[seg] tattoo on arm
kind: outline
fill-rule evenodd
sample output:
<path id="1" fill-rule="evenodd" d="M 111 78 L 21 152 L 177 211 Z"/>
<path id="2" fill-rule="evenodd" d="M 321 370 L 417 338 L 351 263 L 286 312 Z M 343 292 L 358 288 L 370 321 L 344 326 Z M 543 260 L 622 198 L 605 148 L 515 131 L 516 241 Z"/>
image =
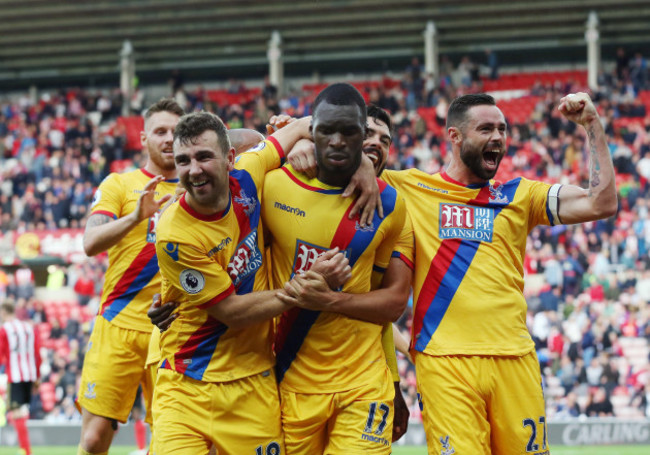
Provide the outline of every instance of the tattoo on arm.
<path id="1" fill-rule="evenodd" d="M 112 218 L 106 215 L 100 214 L 95 214 L 91 216 L 87 219 L 86 225 L 86 229 L 106 224 L 113 220 L 112 219 Z"/>
<path id="2" fill-rule="evenodd" d="M 589 128 L 588 133 L 589 142 L 590 148 L 590 159 L 591 163 L 590 168 L 590 186 L 588 194 L 590 198 L 592 195 L 592 188 L 596 187 L 600 184 L 600 180 L 599 176 L 600 172 L 600 164 L 596 152 L 596 141 L 595 134 L 593 128 Z"/>

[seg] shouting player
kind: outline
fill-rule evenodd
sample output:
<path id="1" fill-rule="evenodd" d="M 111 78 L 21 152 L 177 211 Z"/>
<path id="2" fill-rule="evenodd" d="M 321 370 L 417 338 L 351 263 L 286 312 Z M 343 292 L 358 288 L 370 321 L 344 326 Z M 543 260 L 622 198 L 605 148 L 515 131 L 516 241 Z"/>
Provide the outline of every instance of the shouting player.
<path id="1" fill-rule="evenodd" d="M 538 360 L 526 324 L 526 303 L 523 293 L 523 263 L 528 233 L 537 225 L 573 224 L 609 217 L 617 212 L 617 200 L 613 168 L 602 125 L 594 105 L 587 94 L 579 93 L 561 98 L 559 110 L 566 118 L 581 125 L 587 133 L 591 161 L 589 189 L 568 185 L 553 185 L 519 178 L 503 183 L 493 180 L 506 149 L 506 124 L 503 114 L 491 96 L 484 94 L 463 95 L 451 103 L 447 118 L 447 129 L 452 148 L 452 159 L 445 171 L 431 175 L 416 169 L 384 172 L 383 178 L 398 189 L 405 199 L 413 222 L 415 235 L 414 315 L 411 347 L 414 357 L 429 454 L 452 453 L 493 454 L 548 453 L 545 411 Z"/>

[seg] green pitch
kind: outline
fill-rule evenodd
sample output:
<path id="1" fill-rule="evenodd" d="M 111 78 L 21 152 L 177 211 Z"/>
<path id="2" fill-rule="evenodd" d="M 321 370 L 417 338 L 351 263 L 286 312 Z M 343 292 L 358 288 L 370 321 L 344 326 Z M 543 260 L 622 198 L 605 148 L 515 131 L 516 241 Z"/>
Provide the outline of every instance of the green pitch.
<path id="1" fill-rule="evenodd" d="M 643 446 L 583 446 L 579 447 L 575 446 L 551 446 L 551 455 L 639 455 L 646 452 Z M 393 455 L 427 455 L 425 447 L 394 447 L 393 451 Z"/>
<path id="2" fill-rule="evenodd" d="M 584 446 L 580 447 L 556 446 L 552 446 L 551 455 L 638 455 L 645 452 L 642 446 Z M 76 452 L 76 447 L 69 447 L 55 446 L 47 447 L 39 446 L 32 449 L 33 455 L 74 455 Z M 426 449 L 423 447 L 395 447 L 393 450 L 393 455 L 426 455 Z M 109 455 L 128 455 L 136 450 L 135 447 L 119 446 L 111 449 Z M 18 455 L 18 448 L 1 447 L 0 450 L 0 455 Z"/>
<path id="3" fill-rule="evenodd" d="M 575 446 L 551 446 L 551 455 L 639 455 L 646 452 L 643 446 L 583 446 L 579 447 Z M 393 455 L 427 455 L 425 447 L 395 447 L 393 450 Z"/>

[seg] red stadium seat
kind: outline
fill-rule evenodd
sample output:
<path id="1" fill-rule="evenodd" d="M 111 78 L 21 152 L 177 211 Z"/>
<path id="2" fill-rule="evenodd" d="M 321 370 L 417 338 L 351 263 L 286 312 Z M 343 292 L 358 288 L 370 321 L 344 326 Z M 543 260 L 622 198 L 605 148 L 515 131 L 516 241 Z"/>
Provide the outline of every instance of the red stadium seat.
<path id="1" fill-rule="evenodd" d="M 117 117 L 117 123 L 124 126 L 126 133 L 126 141 L 125 148 L 128 150 L 141 150 L 140 134 L 144 127 L 144 119 L 140 116 L 131 116 L 129 117 Z"/>
<path id="2" fill-rule="evenodd" d="M 55 387 L 54 383 L 50 382 L 45 382 L 40 384 L 39 388 L 39 392 L 41 399 L 42 404 L 44 412 L 49 412 L 53 409 L 56 402 L 56 398 Z"/>

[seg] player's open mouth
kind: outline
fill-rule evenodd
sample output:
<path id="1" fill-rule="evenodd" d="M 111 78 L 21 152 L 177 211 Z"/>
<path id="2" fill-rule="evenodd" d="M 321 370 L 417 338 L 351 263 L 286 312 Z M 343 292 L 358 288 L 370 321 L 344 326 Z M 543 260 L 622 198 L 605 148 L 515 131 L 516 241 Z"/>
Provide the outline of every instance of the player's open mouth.
<path id="1" fill-rule="evenodd" d="M 483 153 L 483 159 L 487 166 L 491 168 L 497 167 L 500 154 L 500 151 L 495 149 L 496 150 L 487 151 Z"/>
<path id="2" fill-rule="evenodd" d="M 381 153 L 374 149 L 364 149 L 364 154 L 372 161 L 373 165 L 375 165 L 379 163 L 381 159 Z"/>

